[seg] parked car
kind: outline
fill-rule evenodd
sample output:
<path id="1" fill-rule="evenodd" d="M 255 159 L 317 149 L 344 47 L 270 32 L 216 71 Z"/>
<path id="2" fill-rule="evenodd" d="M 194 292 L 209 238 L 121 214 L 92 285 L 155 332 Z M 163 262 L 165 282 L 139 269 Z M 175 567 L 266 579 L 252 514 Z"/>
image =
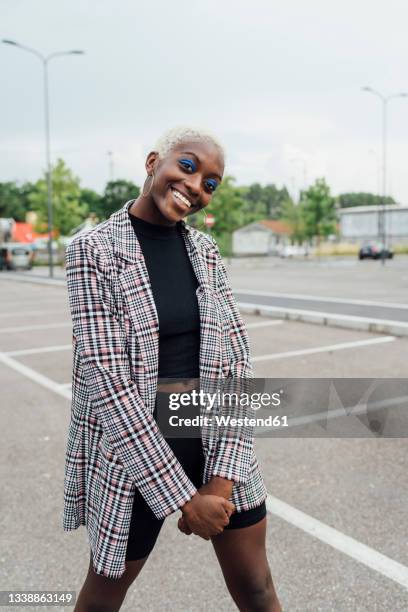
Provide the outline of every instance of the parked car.
<path id="1" fill-rule="evenodd" d="M 308 254 L 308 250 L 306 247 L 298 245 L 285 245 L 278 249 L 278 253 L 279 257 L 283 258 L 300 257 L 306 257 Z"/>
<path id="2" fill-rule="evenodd" d="M 392 259 L 394 255 L 393 251 L 380 243 L 372 242 L 367 242 L 360 247 L 358 256 L 360 260 L 367 258 L 375 259 L 379 259 L 384 258 Z"/>
<path id="3" fill-rule="evenodd" d="M 13 242 L 15 243 L 3 243 L 0 247 L 0 269 L 16 270 L 17 269 L 31 269 L 33 264 L 34 254 L 33 250 L 30 244 L 19 243 Z"/>

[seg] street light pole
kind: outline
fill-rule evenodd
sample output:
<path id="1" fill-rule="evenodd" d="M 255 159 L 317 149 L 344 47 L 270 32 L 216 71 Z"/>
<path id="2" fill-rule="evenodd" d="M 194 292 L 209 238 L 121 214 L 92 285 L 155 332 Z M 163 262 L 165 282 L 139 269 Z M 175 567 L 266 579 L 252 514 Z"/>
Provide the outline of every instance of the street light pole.
<path id="1" fill-rule="evenodd" d="M 109 178 L 110 182 L 113 182 L 114 180 L 114 166 L 113 153 L 112 151 L 108 151 L 107 153 L 109 160 Z"/>
<path id="2" fill-rule="evenodd" d="M 385 265 L 385 253 L 387 237 L 386 226 L 386 208 L 387 186 L 387 140 L 388 104 L 389 100 L 402 97 L 408 97 L 408 93 L 403 92 L 386 96 L 370 87 L 366 86 L 361 89 L 378 97 L 382 104 L 382 210 L 378 217 L 378 232 L 379 238 L 382 243 L 381 259 L 382 265 Z"/>
<path id="3" fill-rule="evenodd" d="M 11 45 L 31 53 L 41 60 L 43 67 L 44 108 L 45 136 L 46 167 L 47 189 L 48 247 L 49 275 L 53 279 L 54 273 L 52 246 L 53 219 L 52 200 L 52 179 L 51 164 L 50 141 L 50 124 L 49 101 L 48 70 L 49 61 L 54 58 L 69 55 L 81 55 L 85 53 L 80 50 L 73 50 L 53 53 L 47 56 L 45 56 L 36 50 L 8 39 L 4 39 L 1 41 L 5 44 Z"/>

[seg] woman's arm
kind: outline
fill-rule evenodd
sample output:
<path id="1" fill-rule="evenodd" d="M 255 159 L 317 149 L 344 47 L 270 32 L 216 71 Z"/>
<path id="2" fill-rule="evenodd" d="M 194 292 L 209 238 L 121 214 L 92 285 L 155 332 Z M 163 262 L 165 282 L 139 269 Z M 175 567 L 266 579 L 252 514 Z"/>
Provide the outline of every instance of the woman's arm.
<path id="1" fill-rule="evenodd" d="M 217 288 L 219 299 L 224 301 L 225 310 L 228 314 L 230 323 L 229 329 L 232 357 L 230 364 L 230 376 L 236 380 L 237 392 L 245 391 L 249 381 L 244 381 L 243 379 L 253 378 L 253 371 L 250 359 L 250 351 L 249 340 L 245 325 L 233 296 L 225 266 L 223 262 L 216 242 L 211 238 L 217 254 Z M 253 427 L 244 426 L 239 428 L 233 427 L 223 427 L 222 435 L 218 443 L 216 458 L 212 472 L 213 475 L 241 484 L 246 482 L 251 464 L 253 449 Z M 232 388 L 225 391 L 235 391 Z M 242 412 L 236 416 L 243 416 Z"/>
<path id="2" fill-rule="evenodd" d="M 107 439 L 118 458 L 157 518 L 162 518 L 182 507 L 194 496 L 197 490 L 191 482 L 158 428 L 156 422 L 142 401 L 135 383 L 131 380 L 129 359 L 126 353 L 124 332 L 119 322 L 109 308 L 109 293 L 107 267 L 97 250 L 85 235 L 75 239 L 67 249 L 66 259 L 67 284 L 74 332 L 91 401 Z"/>

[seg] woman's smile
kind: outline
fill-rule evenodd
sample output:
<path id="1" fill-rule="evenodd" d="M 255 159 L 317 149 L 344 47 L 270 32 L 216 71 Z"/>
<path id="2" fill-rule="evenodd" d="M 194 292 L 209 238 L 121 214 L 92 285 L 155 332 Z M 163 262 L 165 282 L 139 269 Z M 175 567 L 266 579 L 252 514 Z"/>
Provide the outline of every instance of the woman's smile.
<path id="1" fill-rule="evenodd" d="M 190 196 L 188 196 L 184 193 L 172 186 L 169 187 L 173 197 L 173 200 L 176 204 L 178 208 L 182 208 L 183 211 L 190 210 L 196 208 L 198 203 L 194 201 L 194 199 Z"/>

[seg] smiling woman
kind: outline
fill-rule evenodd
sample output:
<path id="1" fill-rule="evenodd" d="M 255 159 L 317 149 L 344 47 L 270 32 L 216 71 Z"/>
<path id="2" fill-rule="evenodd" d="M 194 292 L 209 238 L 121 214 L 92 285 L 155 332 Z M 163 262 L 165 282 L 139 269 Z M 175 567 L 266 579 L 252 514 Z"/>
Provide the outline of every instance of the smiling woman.
<path id="1" fill-rule="evenodd" d="M 87 525 L 91 550 L 89 569 L 74 612 L 119 611 L 129 586 L 139 574 L 154 547 L 165 517 L 180 510 L 179 531 L 211 540 L 231 595 L 239 609 L 279 612 L 281 608 L 275 592 L 266 555 L 266 492 L 253 447 L 253 439 L 238 428 L 209 439 L 198 437 L 164 437 L 160 424 L 171 416 L 170 394 L 198 390 L 203 380 L 253 377 L 247 332 L 231 292 L 226 272 L 215 240 L 185 223 L 185 217 L 207 207 L 224 174 L 224 151 L 218 141 L 207 132 L 181 127 L 165 134 L 146 158 L 147 177 L 141 194 L 100 225 L 74 239 L 67 250 L 67 279 L 74 335 L 73 403 L 66 458 L 64 524 L 66 531 Z"/>
<path id="2" fill-rule="evenodd" d="M 146 164 L 147 178 L 141 195 L 133 204 L 129 213 L 149 222 L 166 225 L 173 224 L 185 216 L 194 213 L 208 205 L 214 192 L 221 181 L 224 170 L 225 156 L 223 148 L 216 138 L 207 132 L 186 128 L 177 128 L 168 132 L 158 140 L 154 149 L 147 157 Z"/>

